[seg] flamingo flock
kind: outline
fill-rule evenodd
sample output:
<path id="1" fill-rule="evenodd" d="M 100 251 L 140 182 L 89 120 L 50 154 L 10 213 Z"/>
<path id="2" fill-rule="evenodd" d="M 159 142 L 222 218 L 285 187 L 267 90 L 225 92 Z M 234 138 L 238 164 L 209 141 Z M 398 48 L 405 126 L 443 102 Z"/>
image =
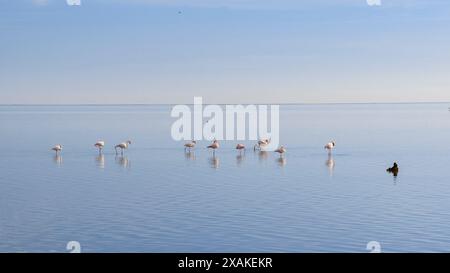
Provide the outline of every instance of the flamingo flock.
<path id="1" fill-rule="evenodd" d="M 328 159 L 326 162 L 327 167 L 329 168 L 331 174 L 334 167 L 334 161 L 331 156 L 333 151 L 336 147 L 336 142 L 333 140 L 325 144 L 324 149 L 328 151 Z M 268 139 L 260 139 L 253 147 L 254 151 L 259 150 L 260 152 L 260 156 L 266 156 L 267 152 L 266 153 L 265 148 L 270 144 L 271 140 L 270 138 Z M 115 152 L 117 156 L 120 148 L 120 154 L 123 156 L 125 150 L 127 150 L 132 143 L 130 140 L 128 140 L 114 146 Z M 105 141 L 99 140 L 93 145 L 98 149 L 99 157 L 99 161 L 104 161 L 103 152 L 104 147 L 105 149 Z M 279 159 L 280 165 L 284 165 L 285 163 L 284 155 L 286 154 L 287 150 L 284 146 L 280 146 L 280 147 L 274 150 L 274 152 L 279 154 L 280 158 Z M 191 155 L 191 150 L 195 148 L 197 143 L 195 140 L 193 140 L 184 144 L 184 149 L 187 154 Z M 211 144 L 206 147 L 208 149 L 212 149 L 213 153 L 213 158 L 215 158 L 215 153 L 220 147 L 219 143 L 215 138 Z M 393 174 L 395 177 L 398 175 L 399 169 L 398 164 L 395 162 L 392 167 L 388 168 L 386 171 Z M 56 157 L 60 157 L 63 147 L 61 144 L 57 144 L 50 149 L 56 153 Z M 242 152 L 245 153 L 246 147 L 244 144 L 240 143 L 234 148 L 239 152 L 239 156 L 242 157 Z M 218 165 L 218 162 L 214 165 Z"/>
<path id="2" fill-rule="evenodd" d="M 257 142 L 254 147 L 255 152 L 257 150 L 263 151 L 265 147 L 267 147 L 270 143 L 271 139 L 262 139 Z M 220 148 L 220 146 L 219 142 L 215 139 L 214 139 L 211 144 L 206 147 L 208 149 L 212 149 L 213 153 L 213 156 L 215 156 L 215 152 Z M 188 148 L 189 153 L 195 146 L 197 142 L 193 140 L 189 142 L 184 144 L 185 152 Z M 241 143 L 237 144 L 237 145 L 235 149 L 239 151 L 239 154 L 245 153 L 245 149 L 246 149 L 245 145 Z M 284 146 L 280 146 L 279 148 L 274 151 L 275 152 L 280 154 L 280 157 L 283 157 L 287 150 Z"/>
<path id="3" fill-rule="evenodd" d="M 131 141 L 129 140 L 127 141 L 126 141 L 116 145 L 115 148 L 116 156 L 118 153 L 118 149 L 121 149 L 121 154 L 123 155 L 124 150 L 127 150 L 129 146 L 130 144 L 131 146 Z M 103 150 L 105 146 L 105 141 L 101 140 L 99 140 L 94 144 L 94 148 L 95 146 L 98 150 L 100 156 L 101 155 L 103 154 Z M 56 155 L 59 155 L 63 149 L 63 146 L 60 144 L 58 144 L 51 148 L 52 151 L 55 151 Z"/>
<path id="4" fill-rule="evenodd" d="M 127 150 L 132 143 L 129 139 L 126 141 L 121 143 L 114 146 L 115 151 L 117 156 L 118 152 L 119 148 L 122 156 L 124 151 Z M 257 150 L 263 151 L 265 147 L 269 145 L 272 139 L 261 139 L 255 144 L 254 148 L 255 152 Z M 215 138 L 212 143 L 205 148 L 213 150 L 213 154 L 214 156 L 216 151 L 221 147 L 219 143 Z M 99 155 L 102 155 L 105 145 L 105 141 L 99 140 L 93 145 L 98 149 Z M 195 148 L 197 143 L 194 139 L 192 141 L 185 143 L 184 146 L 185 151 L 190 151 Z M 336 145 L 335 140 L 326 144 L 325 147 L 328 151 L 331 155 L 331 151 L 335 148 Z M 62 144 L 56 144 L 51 150 L 55 151 L 56 155 L 60 154 L 63 148 Z M 284 146 L 281 146 L 277 149 L 273 151 L 277 153 L 282 157 L 287 151 Z M 245 153 L 246 148 L 244 144 L 238 143 L 235 149 L 239 151 L 240 155 L 243 151 Z"/>

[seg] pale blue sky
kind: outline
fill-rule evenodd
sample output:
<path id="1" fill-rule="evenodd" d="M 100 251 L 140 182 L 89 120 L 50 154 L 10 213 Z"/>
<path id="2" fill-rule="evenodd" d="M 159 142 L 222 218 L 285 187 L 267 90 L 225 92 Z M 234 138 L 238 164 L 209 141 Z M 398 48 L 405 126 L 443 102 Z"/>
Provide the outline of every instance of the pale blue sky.
<path id="1" fill-rule="evenodd" d="M 191 103 L 194 96 L 203 96 L 205 103 L 299 103 L 322 102 L 397 102 L 450 101 L 450 0 L 382 0 L 381 7 L 369 7 L 364 0 L 183 0 L 82 0 L 82 6 L 67 6 L 64 0 L 0 0 L 0 104 L 23 103 Z"/>

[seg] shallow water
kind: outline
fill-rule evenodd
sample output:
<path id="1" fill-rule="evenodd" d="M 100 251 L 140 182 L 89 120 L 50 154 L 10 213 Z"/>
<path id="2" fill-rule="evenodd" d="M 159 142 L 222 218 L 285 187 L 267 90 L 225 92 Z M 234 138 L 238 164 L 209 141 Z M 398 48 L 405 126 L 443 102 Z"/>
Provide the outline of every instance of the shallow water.
<path id="1" fill-rule="evenodd" d="M 0 106 L 1 143 L 0 168 L 0 252 L 64 252 L 68 241 L 79 241 L 84 252 L 367 252 L 366 243 L 378 240 L 384 252 L 437 252 L 450 250 L 450 144 L 450 113 L 447 104 L 333 104 L 327 105 L 281 105 L 281 141 L 288 151 L 284 160 L 272 153 L 247 152 L 241 157 L 234 149 L 236 142 L 224 142 L 214 158 L 204 147 L 208 142 L 200 142 L 195 152 L 185 155 L 181 143 L 171 140 L 170 127 L 174 119 L 170 117 L 170 106 Z M 116 157 L 112 145 L 130 139 L 134 142 L 123 157 Z M 99 157 L 93 145 L 97 139 L 105 139 L 108 146 L 103 157 Z M 337 140 L 337 148 L 330 159 L 322 146 L 332 138 Z M 399 161 L 400 171 L 397 179 L 384 171 L 395 161 Z M 65 145 L 61 157 L 55 157 L 49 148 L 58 143 Z"/>

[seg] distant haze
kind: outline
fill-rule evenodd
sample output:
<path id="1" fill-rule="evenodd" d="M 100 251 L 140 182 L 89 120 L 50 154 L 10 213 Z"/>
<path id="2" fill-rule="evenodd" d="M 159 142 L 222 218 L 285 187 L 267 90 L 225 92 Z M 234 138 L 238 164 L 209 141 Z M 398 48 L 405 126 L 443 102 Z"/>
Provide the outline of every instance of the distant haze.
<path id="1" fill-rule="evenodd" d="M 169 103 L 193 103 L 193 96 L 202 96 L 205 103 L 305 103 L 352 102 L 435 102 L 450 101 L 450 0 L 383 0 L 381 6 L 369 6 L 365 0 L 308 0 L 304 1 L 282 0 L 177 0 L 173 1 L 153 0 L 82 0 L 80 5 L 69 6 L 65 0 L 0 0 L 0 104 Z"/>

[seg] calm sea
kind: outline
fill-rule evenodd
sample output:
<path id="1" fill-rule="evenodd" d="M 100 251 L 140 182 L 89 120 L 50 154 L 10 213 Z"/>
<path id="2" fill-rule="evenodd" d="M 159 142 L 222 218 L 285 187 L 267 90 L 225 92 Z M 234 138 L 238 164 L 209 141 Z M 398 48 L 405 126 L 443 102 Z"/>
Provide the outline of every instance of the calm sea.
<path id="1" fill-rule="evenodd" d="M 379 241 L 383 252 L 431 252 L 450 251 L 450 113 L 447 104 L 331 104 L 327 105 L 280 105 L 281 141 L 288 151 L 284 160 L 272 153 L 262 153 L 249 150 L 241 156 L 234 149 L 236 142 L 223 142 L 215 158 L 204 147 L 209 143 L 201 141 L 194 153 L 184 154 L 183 143 L 171 140 L 170 129 L 174 119 L 170 117 L 171 106 L 0 106 L 0 252 L 67 252 L 66 245 L 68 241 L 79 241 L 83 252 L 368 252 L 365 247 L 369 241 Z M 113 145 L 129 139 L 133 142 L 123 157 L 115 155 Z M 337 148 L 331 158 L 323 149 L 323 145 L 331 139 L 337 140 Z M 99 156 L 93 145 L 100 138 L 107 142 L 104 157 Z M 399 162 L 400 172 L 396 178 L 384 171 L 395 161 Z M 64 152 L 57 158 L 49 149 L 57 143 L 63 144 Z"/>

